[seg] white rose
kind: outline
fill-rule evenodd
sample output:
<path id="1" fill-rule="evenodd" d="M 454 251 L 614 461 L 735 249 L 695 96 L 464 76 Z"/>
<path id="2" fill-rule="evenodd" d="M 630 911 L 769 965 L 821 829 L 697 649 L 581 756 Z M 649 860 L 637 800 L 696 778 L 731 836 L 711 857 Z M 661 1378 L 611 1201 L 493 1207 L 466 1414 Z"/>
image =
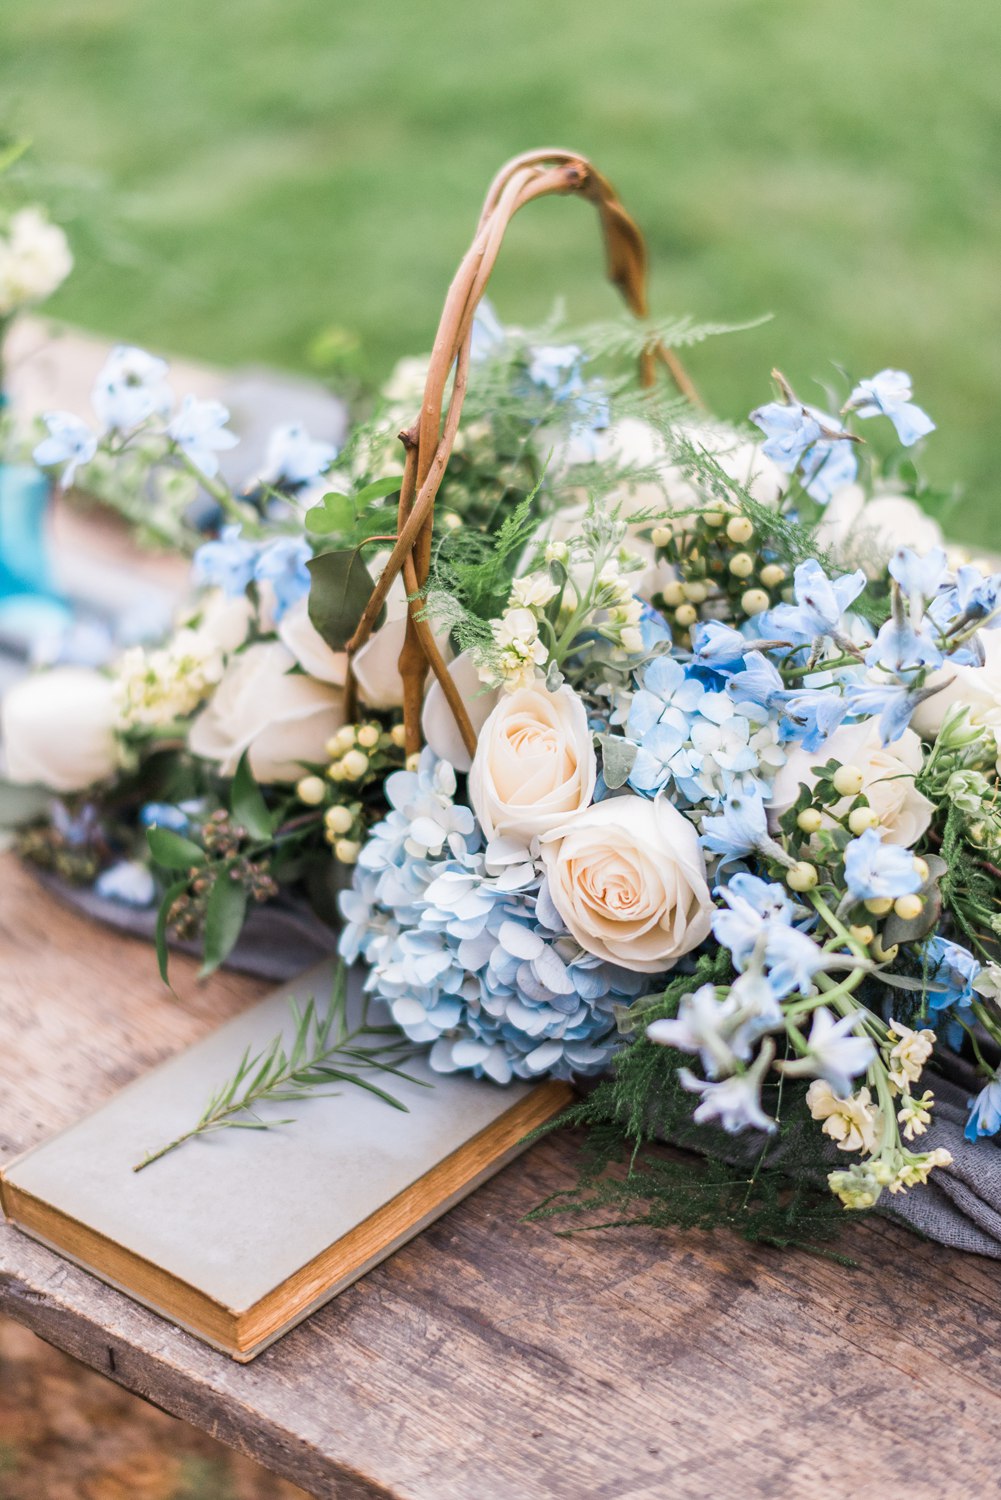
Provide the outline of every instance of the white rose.
<path id="1" fill-rule="evenodd" d="M 245 642 L 254 617 L 254 608 L 246 594 L 230 597 L 219 590 L 213 590 L 199 600 L 197 609 L 189 615 L 189 620 L 197 618 L 199 635 L 215 644 L 222 653 L 229 655 L 239 649 Z"/>
<path id="2" fill-rule="evenodd" d="M 469 800 L 488 838 L 505 836 L 528 841 L 565 820 L 569 814 L 587 806 L 593 794 L 597 773 L 596 756 L 583 702 L 567 684 L 552 693 L 540 684 L 505 693 L 487 718 L 480 733 L 469 779 Z"/>
<path id="3" fill-rule="evenodd" d="M 278 641 L 255 643 L 230 661 L 214 695 L 191 725 L 188 743 L 193 754 L 219 763 L 221 775 L 233 775 L 244 751 L 249 751 L 249 766 L 256 780 L 263 784 L 294 781 L 303 775 L 302 762 L 324 762 L 326 742 L 345 722 L 342 694 L 338 689 L 292 671 L 296 658 Z"/>
<path id="4" fill-rule="evenodd" d="M 438 758 L 447 762 L 458 772 L 468 772 L 472 765 L 472 758 L 466 748 L 454 716 L 436 677 L 432 677 L 427 689 L 422 715 L 422 730 L 425 741 Z M 498 701 L 501 689 L 484 687 L 472 655 L 467 651 L 460 654 L 449 666 L 448 671 L 459 692 L 474 730 L 478 736 Z"/>
<path id="5" fill-rule="evenodd" d="M 694 826 L 663 796 L 651 801 L 631 794 L 608 799 L 577 813 L 542 837 L 542 852 L 553 902 L 572 935 L 588 952 L 633 971 L 649 973 L 664 971 L 704 940 L 710 931 L 713 906 L 705 875 L 705 863 Z"/>
<path id="6" fill-rule="evenodd" d="M 980 637 L 985 653 L 984 667 L 947 665 L 929 677 L 926 686 L 944 685 L 934 695 L 920 703 L 911 720 L 912 727 L 925 738 L 934 739 L 941 729 L 947 713 L 954 707 L 961 705 L 970 708 L 970 723 L 991 728 L 1001 750 L 1001 629 L 981 631 Z"/>
<path id="7" fill-rule="evenodd" d="M 22 680 L 7 692 L 0 707 L 0 728 L 10 780 L 22 784 L 40 784 L 62 794 L 80 790 L 111 775 L 119 764 L 114 729 L 116 706 L 114 683 L 90 668 L 65 666 Z"/>
<path id="8" fill-rule="evenodd" d="M 943 544 L 943 536 L 937 522 L 929 516 L 911 498 L 889 494 L 877 495 L 868 500 L 860 485 L 850 484 L 837 491 L 825 509 L 816 534 L 819 548 L 830 551 L 846 566 L 860 566 L 871 579 L 881 578 L 893 554 L 900 546 L 907 546 L 921 555 Z"/>
<path id="9" fill-rule="evenodd" d="M 343 687 L 346 680 L 347 657 L 345 652 L 334 652 L 312 624 L 308 611 L 308 597 L 303 597 L 288 609 L 277 626 L 278 637 L 306 673 L 319 681 Z"/>
<path id="10" fill-rule="evenodd" d="M 774 780 L 769 808 L 769 823 L 775 831 L 779 817 L 795 803 L 801 783 L 813 788 L 817 779 L 815 770 L 833 759 L 844 765 L 858 766 L 864 779 L 861 790 L 880 819 L 880 829 L 886 842 L 911 848 L 928 828 L 934 805 L 916 789 L 914 777 L 924 762 L 919 738 L 910 728 L 888 747 L 881 744 L 876 720 L 870 719 L 854 725 L 842 726 L 811 753 L 800 748 L 792 749 Z M 842 818 L 855 799 L 846 796 L 826 811 Z"/>

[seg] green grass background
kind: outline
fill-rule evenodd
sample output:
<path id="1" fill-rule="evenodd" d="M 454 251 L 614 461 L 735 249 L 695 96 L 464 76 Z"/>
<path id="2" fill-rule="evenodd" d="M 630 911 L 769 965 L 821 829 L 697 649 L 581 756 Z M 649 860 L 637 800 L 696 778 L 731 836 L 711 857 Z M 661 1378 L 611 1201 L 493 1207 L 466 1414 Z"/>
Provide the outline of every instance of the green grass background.
<path id="1" fill-rule="evenodd" d="M 36 160 L 75 185 L 73 231 L 82 264 L 53 306 L 62 315 L 109 334 L 212 360 L 306 367 L 313 338 L 328 326 L 358 334 L 368 375 L 384 375 L 397 355 L 428 347 L 447 281 L 469 238 L 487 180 L 510 153 L 552 143 L 587 152 L 614 182 L 650 239 L 654 311 L 731 321 L 774 311 L 772 324 L 701 350 L 692 365 L 717 410 L 739 416 L 767 394 L 769 368 L 778 363 L 804 392 L 838 360 L 859 376 L 891 364 L 911 370 L 919 398 L 940 424 L 926 459 L 933 478 L 966 486 L 952 529 L 967 538 L 997 543 L 1001 292 L 1001 10 L 991 0 L 592 0 L 417 0 L 0 0 L 0 120 L 33 136 Z M 598 234 L 586 204 L 534 204 L 514 226 L 495 281 L 495 302 L 510 321 L 542 317 L 561 293 L 574 319 L 610 313 L 615 301 L 602 282 Z M 124 215 L 131 252 L 123 258 L 106 226 Z"/>

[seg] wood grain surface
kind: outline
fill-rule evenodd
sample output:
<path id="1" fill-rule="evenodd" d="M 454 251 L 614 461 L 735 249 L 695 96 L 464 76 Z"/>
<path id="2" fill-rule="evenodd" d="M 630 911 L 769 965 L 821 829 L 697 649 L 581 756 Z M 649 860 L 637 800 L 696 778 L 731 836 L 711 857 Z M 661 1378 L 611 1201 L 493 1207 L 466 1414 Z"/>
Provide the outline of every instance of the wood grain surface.
<path id="1" fill-rule="evenodd" d="M 574 1142 L 555 1140 L 542 1144 L 247 1368 L 235 1365 L 4 1225 L 0 1225 L 0 1309 L 123 1385 L 251 1455 L 318 1496 L 461 1500 L 635 1500 L 698 1497 L 884 1497 L 892 1491 L 939 1497 L 987 1497 L 1001 1490 L 1001 1290 L 995 1265 L 918 1241 L 888 1224 L 866 1224 L 844 1242 L 862 1261 L 854 1270 L 808 1255 L 747 1248 L 730 1237 L 628 1230 L 564 1238 L 520 1218 L 548 1192 L 573 1180 Z M 259 983 L 225 976 L 196 987 L 191 963 L 177 962 L 178 1001 L 160 987 L 149 948 L 95 927 L 55 905 L 8 854 L 0 860 L 0 1151 L 6 1158 L 91 1108 L 150 1064 L 174 1052 L 261 993 Z"/>

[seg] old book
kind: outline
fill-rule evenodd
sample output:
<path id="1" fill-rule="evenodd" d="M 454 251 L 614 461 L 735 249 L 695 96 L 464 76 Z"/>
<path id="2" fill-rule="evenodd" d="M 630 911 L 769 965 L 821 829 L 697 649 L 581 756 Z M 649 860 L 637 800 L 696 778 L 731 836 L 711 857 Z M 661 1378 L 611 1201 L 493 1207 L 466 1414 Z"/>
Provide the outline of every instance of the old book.
<path id="1" fill-rule="evenodd" d="M 295 1115 L 294 1123 L 263 1132 L 228 1129 L 189 1142 L 137 1174 L 132 1168 L 143 1156 L 189 1128 L 212 1092 L 230 1077 L 246 1046 L 257 1052 L 280 1030 L 292 1033 L 288 997 L 327 1003 L 334 968 L 329 962 L 289 983 L 196 1045 L 137 1080 L 88 1117 L 12 1162 L 0 1176 L 0 1204 L 19 1228 L 241 1362 L 248 1360 L 431 1223 L 520 1152 L 526 1134 L 558 1112 L 571 1098 L 568 1085 L 551 1081 L 500 1087 L 462 1075 L 435 1075 L 420 1055 L 406 1064 L 407 1071 L 433 1086 L 377 1077 L 410 1111 L 404 1114 L 362 1089 L 345 1084 L 336 1095 L 265 1109 L 274 1118 Z"/>

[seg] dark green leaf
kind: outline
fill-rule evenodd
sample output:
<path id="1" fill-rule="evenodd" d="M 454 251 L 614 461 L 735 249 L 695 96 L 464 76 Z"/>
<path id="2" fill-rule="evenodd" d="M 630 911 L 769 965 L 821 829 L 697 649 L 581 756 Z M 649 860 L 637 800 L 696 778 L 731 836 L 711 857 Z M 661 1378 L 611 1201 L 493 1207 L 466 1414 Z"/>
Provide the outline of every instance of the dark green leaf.
<path id="1" fill-rule="evenodd" d="M 329 535 L 339 533 L 349 533 L 353 530 L 356 518 L 355 504 L 350 496 L 339 493 L 327 493 L 319 503 L 306 511 L 305 520 L 309 530 L 320 535 Z"/>
<path id="2" fill-rule="evenodd" d="M 373 589 L 373 582 L 358 549 L 327 552 L 313 558 L 307 565 L 312 578 L 308 602 L 309 619 L 332 650 L 342 651 L 353 634 Z"/>
<path id="3" fill-rule="evenodd" d="M 167 944 L 167 920 L 170 909 L 174 902 L 187 888 L 187 880 L 179 880 L 167 887 L 162 897 L 158 912 L 155 933 L 156 952 L 159 972 L 162 981 L 169 986 L 168 970 L 169 956 Z"/>
<path id="4" fill-rule="evenodd" d="M 216 879 L 207 902 L 204 932 L 204 959 L 200 977 L 205 977 L 219 967 L 229 955 L 235 945 L 243 926 L 247 903 L 247 893 L 241 884 L 231 879 L 225 870 Z"/>
<path id="5" fill-rule="evenodd" d="M 230 797 L 230 807 L 234 820 L 246 829 L 254 839 L 269 840 L 274 831 L 275 821 L 265 802 L 262 792 L 254 778 L 249 765 L 248 751 L 241 756 L 233 779 Z"/>
<path id="6" fill-rule="evenodd" d="M 402 480 L 400 476 L 389 476 L 372 482 L 362 488 L 354 497 L 356 503 L 363 503 L 399 492 Z"/>
<path id="7" fill-rule="evenodd" d="M 206 860 L 205 852 L 194 842 L 166 828 L 152 827 L 147 830 L 147 841 L 155 862 L 164 869 L 175 870 L 189 869 L 193 866 L 202 865 Z"/>

